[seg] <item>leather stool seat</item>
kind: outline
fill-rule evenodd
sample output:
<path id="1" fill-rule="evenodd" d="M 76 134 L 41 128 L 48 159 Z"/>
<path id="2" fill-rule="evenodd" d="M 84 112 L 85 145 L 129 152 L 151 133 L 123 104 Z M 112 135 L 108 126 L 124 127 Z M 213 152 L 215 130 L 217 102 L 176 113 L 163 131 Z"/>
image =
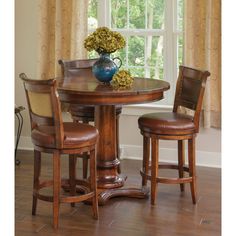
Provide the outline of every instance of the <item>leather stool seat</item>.
<path id="1" fill-rule="evenodd" d="M 87 146 L 93 145 L 97 142 L 98 132 L 96 128 L 92 126 L 85 124 L 68 122 L 64 122 L 63 124 L 64 128 L 64 139 L 63 148 L 71 148 L 72 145 L 74 149 L 75 148 L 79 148 Z M 34 145 L 41 146 L 49 148 L 56 148 L 55 131 L 55 126 L 42 125 L 32 130 L 31 138 L 32 136 L 32 141 Z"/>
<path id="2" fill-rule="evenodd" d="M 181 134 L 185 135 L 187 134 L 191 134 L 196 132 L 196 130 L 192 117 L 184 114 L 180 114 L 171 112 L 164 112 L 162 113 L 154 113 L 146 114 L 140 117 L 138 121 L 140 129 L 146 132 L 154 133 L 155 134 L 160 134 L 173 135 L 177 133 L 180 135 Z"/>

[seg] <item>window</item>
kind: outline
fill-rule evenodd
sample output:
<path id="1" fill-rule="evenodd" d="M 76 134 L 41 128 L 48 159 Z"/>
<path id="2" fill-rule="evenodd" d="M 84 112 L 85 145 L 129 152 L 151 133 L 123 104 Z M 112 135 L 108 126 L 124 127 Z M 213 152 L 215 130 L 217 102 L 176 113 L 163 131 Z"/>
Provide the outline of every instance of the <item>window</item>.
<path id="1" fill-rule="evenodd" d="M 183 38 L 182 34 L 183 28 L 183 0 L 90 0 L 89 3 L 88 22 L 89 32 L 90 33 L 99 26 L 106 26 L 121 33 L 126 39 L 126 47 L 114 53 L 114 57 L 119 56 L 123 63 L 122 67 L 129 70 L 133 76 L 140 76 L 155 79 L 160 79 L 168 81 L 171 85 L 171 89 L 166 94 L 166 98 L 157 103 L 169 105 L 173 103 L 175 86 L 178 70 L 178 66 L 182 63 L 183 45 Z M 90 52 L 90 58 L 97 57 L 96 52 Z"/>

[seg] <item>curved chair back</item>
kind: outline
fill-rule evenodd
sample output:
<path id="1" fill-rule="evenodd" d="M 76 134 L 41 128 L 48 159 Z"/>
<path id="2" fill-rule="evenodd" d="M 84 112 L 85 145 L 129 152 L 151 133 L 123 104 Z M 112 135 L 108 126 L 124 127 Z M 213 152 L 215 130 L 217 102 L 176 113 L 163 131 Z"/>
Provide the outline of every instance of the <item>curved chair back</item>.
<path id="1" fill-rule="evenodd" d="M 202 105 L 203 97 L 205 89 L 207 77 L 211 74 L 207 71 L 202 71 L 187 67 L 183 66 L 179 66 L 179 74 L 176 87 L 176 90 L 174 103 L 173 112 L 177 112 L 179 106 L 184 107 L 194 111 L 193 120 L 197 131 L 198 133 L 199 127 L 199 119 Z"/>
<path id="2" fill-rule="evenodd" d="M 70 60 L 59 60 L 58 63 L 60 64 L 63 77 L 64 76 L 70 76 L 77 75 L 79 74 L 81 70 L 83 70 L 87 69 L 92 73 L 91 69 L 93 65 L 98 59 L 98 58 L 94 59 L 88 59 Z"/>
<path id="3" fill-rule="evenodd" d="M 63 148 L 64 131 L 63 127 L 63 123 L 61 115 L 61 108 L 59 98 L 57 91 L 56 79 L 44 80 L 35 80 L 29 79 L 23 72 L 19 76 L 23 81 L 29 110 L 31 125 L 31 130 L 35 129 L 40 126 L 52 126 L 54 131 L 55 139 L 57 148 Z"/>

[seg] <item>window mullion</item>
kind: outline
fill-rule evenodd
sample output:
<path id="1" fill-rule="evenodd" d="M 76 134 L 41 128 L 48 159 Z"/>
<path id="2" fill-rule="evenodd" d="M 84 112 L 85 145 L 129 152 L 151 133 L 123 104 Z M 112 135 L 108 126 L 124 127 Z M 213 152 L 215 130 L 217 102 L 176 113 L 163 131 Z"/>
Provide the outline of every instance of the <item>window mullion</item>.
<path id="1" fill-rule="evenodd" d="M 129 39 L 127 35 L 126 38 L 126 46 L 125 50 L 126 60 L 126 67 L 128 67 L 128 49 Z"/>
<path id="2" fill-rule="evenodd" d="M 129 65 L 128 60 L 128 49 L 129 39 L 129 35 L 126 34 L 126 45 L 127 43 L 125 51 L 126 55 L 126 67 L 128 68 Z M 127 32 L 129 28 L 129 0 L 127 0 L 126 5 L 127 3 L 127 30 L 126 28 Z"/>
<path id="3" fill-rule="evenodd" d="M 172 95 L 172 96 L 169 96 L 169 98 L 167 102 L 169 104 L 173 102 L 173 56 L 173 49 L 174 51 L 173 44 L 173 30 L 174 26 L 173 17 L 173 1 L 176 1 L 174 0 L 166 0 L 165 3 L 165 25 L 164 44 L 164 79 L 170 82 L 171 87 L 170 88 L 170 89 L 172 92 L 168 93 Z"/>
<path id="4" fill-rule="evenodd" d="M 149 76 L 147 74 L 147 36 L 145 33 L 144 38 L 144 46 L 145 44 L 144 49 L 144 67 L 145 77 Z M 147 1 L 145 1 L 145 29 L 147 29 L 148 23 L 147 16 L 148 18 L 147 13 Z"/>
<path id="5" fill-rule="evenodd" d="M 173 43 L 172 41 L 173 53 L 172 59 L 173 69 L 172 81 L 173 87 L 172 93 L 174 96 L 174 92 L 176 85 L 176 80 L 178 72 L 178 67 L 177 69 L 178 63 L 178 33 L 177 35 L 178 30 L 177 23 L 178 19 L 178 15 L 177 0 L 172 0 L 173 8 L 173 31 L 172 35 Z"/>
<path id="6" fill-rule="evenodd" d="M 129 12 L 130 8 L 129 10 L 130 3 L 129 5 L 129 0 L 127 0 L 127 29 L 131 28 L 129 26 L 129 21 L 130 23 L 129 18 Z"/>
<path id="7" fill-rule="evenodd" d="M 110 27 L 111 23 L 110 22 L 110 6 L 109 8 L 110 4 L 109 5 L 110 1 L 111 0 L 99 0 L 98 2 L 97 0 L 98 14 L 98 27 L 100 27 L 105 26 Z"/>
<path id="8" fill-rule="evenodd" d="M 149 36 L 147 35 L 156 36 L 161 36 L 165 34 L 165 30 L 161 29 L 146 29 L 148 30 L 142 29 L 125 29 L 113 28 L 113 30 L 115 30 L 121 33 L 122 34 L 130 36 L 141 36 L 145 35 Z"/>
<path id="9" fill-rule="evenodd" d="M 147 1 L 145 1 L 145 29 L 147 29 L 148 24 L 147 17 L 148 19 L 147 12 Z"/>

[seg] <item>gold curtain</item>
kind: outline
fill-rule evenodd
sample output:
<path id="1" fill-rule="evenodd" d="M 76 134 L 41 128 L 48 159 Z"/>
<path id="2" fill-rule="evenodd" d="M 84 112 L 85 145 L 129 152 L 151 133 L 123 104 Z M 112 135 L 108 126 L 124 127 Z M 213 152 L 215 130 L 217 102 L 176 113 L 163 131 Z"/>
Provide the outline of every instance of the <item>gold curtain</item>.
<path id="1" fill-rule="evenodd" d="M 87 17 L 88 1 L 74 0 L 38 0 L 38 17 L 39 21 L 38 34 L 38 47 L 37 70 L 38 79 L 48 79 L 60 75 L 60 68 L 58 64 L 58 59 L 83 59 L 87 57 L 87 53 L 83 46 L 83 41 L 87 34 Z"/>
<path id="2" fill-rule="evenodd" d="M 194 67 L 200 69 L 207 69 L 211 74 L 210 78 L 207 83 L 204 99 L 203 110 L 203 124 L 205 128 L 214 127 L 219 128 L 221 125 L 221 0 L 185 0 L 184 19 L 184 64 L 187 66 Z"/>

